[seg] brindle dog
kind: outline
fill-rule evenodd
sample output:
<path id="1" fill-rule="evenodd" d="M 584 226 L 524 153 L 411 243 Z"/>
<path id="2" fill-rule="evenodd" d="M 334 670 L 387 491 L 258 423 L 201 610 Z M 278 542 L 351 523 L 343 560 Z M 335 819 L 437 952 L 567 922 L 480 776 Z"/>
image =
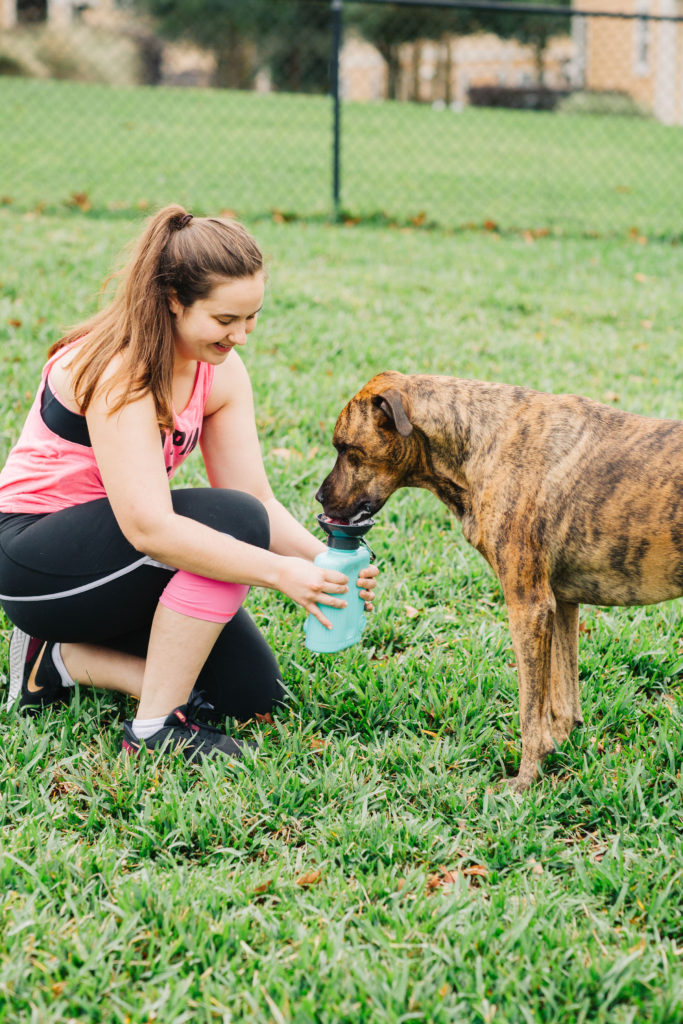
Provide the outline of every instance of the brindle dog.
<path id="1" fill-rule="evenodd" d="M 373 515 L 399 486 L 423 487 L 435 494 L 461 521 L 465 537 L 489 562 L 502 586 L 517 663 L 522 744 L 521 766 L 513 786 L 523 790 L 538 776 L 538 763 L 582 721 L 578 676 L 579 605 L 646 605 L 683 595 L 683 421 L 650 419 L 618 410 L 583 397 L 540 393 L 527 388 L 446 377 L 384 372 L 375 377 L 342 409 L 332 439 L 338 453 L 336 463 L 316 494 L 327 516 L 348 519 L 361 510 Z"/>

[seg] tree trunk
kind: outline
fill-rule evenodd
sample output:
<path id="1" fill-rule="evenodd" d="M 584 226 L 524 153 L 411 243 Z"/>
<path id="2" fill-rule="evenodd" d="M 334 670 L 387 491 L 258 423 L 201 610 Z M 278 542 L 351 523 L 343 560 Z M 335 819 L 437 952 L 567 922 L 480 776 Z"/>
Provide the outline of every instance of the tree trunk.
<path id="1" fill-rule="evenodd" d="M 252 86 L 253 72 L 253 65 L 247 44 L 237 33 L 232 33 L 215 47 L 216 64 L 213 81 L 214 85 L 221 88 L 240 89 L 248 89 Z"/>
<path id="2" fill-rule="evenodd" d="M 420 89 L 420 70 L 422 59 L 422 46 L 419 40 L 412 43 L 412 82 L 410 99 L 415 102 L 420 102 L 421 98 Z"/>
<path id="3" fill-rule="evenodd" d="M 447 107 L 450 107 L 453 100 L 453 74 L 452 41 L 450 34 L 445 34 L 442 39 L 444 78 L 443 98 Z"/>
<path id="4" fill-rule="evenodd" d="M 391 44 L 382 44 L 378 43 L 377 46 L 387 65 L 387 99 L 396 99 L 397 95 L 400 72 L 399 46 Z"/>

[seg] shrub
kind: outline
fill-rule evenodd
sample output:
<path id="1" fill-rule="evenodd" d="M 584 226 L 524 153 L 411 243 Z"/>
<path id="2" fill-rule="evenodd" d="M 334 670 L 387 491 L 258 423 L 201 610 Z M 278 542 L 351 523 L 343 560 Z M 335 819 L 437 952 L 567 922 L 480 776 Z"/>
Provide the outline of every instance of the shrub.
<path id="1" fill-rule="evenodd" d="M 560 102 L 570 95 L 568 91 L 554 90 L 539 86 L 514 87 L 497 85 L 470 87 L 468 95 L 470 104 L 474 106 L 496 107 L 532 110 L 554 110 Z"/>
<path id="2" fill-rule="evenodd" d="M 651 116 L 651 112 L 644 106 L 636 102 L 632 97 L 627 94 L 615 91 L 577 91 L 563 99 L 557 109 L 559 113 L 623 116 Z"/>
<path id="3" fill-rule="evenodd" d="M 26 67 L 16 58 L 6 53 L 0 52 L 0 75 L 9 76 L 23 76 L 28 74 Z"/>

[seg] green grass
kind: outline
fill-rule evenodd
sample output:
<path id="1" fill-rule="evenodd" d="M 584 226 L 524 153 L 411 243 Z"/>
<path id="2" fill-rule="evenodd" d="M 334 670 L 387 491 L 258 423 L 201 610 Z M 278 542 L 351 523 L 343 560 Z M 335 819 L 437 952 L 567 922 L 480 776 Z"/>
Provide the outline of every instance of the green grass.
<path id="1" fill-rule="evenodd" d="M 402 491 L 381 512 L 370 539 L 382 569 L 381 589 L 362 645 L 338 656 L 314 656 L 303 648 L 303 613 L 273 592 L 253 591 L 248 605 L 279 656 L 290 699 L 273 724 L 248 723 L 239 731 L 260 741 L 260 756 L 241 765 L 188 766 L 149 758 L 133 765 L 119 756 L 120 720 L 132 710 L 124 698 L 80 689 L 71 707 L 26 722 L 0 711 L 0 1021 L 194 1024 L 198 1022 L 448 1022 L 452 1024 L 679 1024 L 683 1017 L 682 617 L 679 601 L 642 610 L 582 608 L 580 669 L 585 725 L 549 759 L 540 783 L 520 799 L 503 782 L 519 765 L 520 739 L 513 655 L 499 586 L 442 505 L 423 492 Z M 250 223 L 269 257 L 267 307 L 245 355 L 254 383 L 263 453 L 276 492 L 304 522 L 313 523 L 315 488 L 332 463 L 331 431 L 341 404 L 380 368 L 456 374 L 578 392 L 642 413 L 682 417 L 680 340 L 682 249 L 662 241 L 504 234 L 273 222 L 254 213 Z M 0 458 L 17 436 L 47 347 L 62 327 L 87 313 L 120 248 L 138 229 L 139 215 L 108 208 L 122 185 L 95 181 L 91 214 L 59 207 L 69 187 L 57 160 L 46 212 L 30 212 L 18 199 L 0 212 Z M 197 209 L 213 208 L 212 166 L 198 170 L 186 196 Z M 202 465 L 193 455 L 179 482 L 201 483 Z M 121 179 L 133 180 L 136 166 L 120 165 Z"/>
<path id="2" fill-rule="evenodd" d="M 126 213 L 171 200 L 203 204 L 207 210 L 236 209 L 242 217 L 264 216 L 273 210 L 305 217 L 327 216 L 331 205 L 331 102 L 324 97 L 102 86 L 0 77 L 3 123 L 1 196 L 23 211 L 40 206 L 53 211 L 72 201 L 73 194 L 84 196 L 95 211 Z M 643 118 L 552 114 L 470 108 L 461 113 L 404 103 L 346 104 L 342 111 L 342 205 L 351 216 L 409 220 L 415 218 L 451 228 L 490 222 L 505 230 L 536 230 L 562 233 L 641 234 L 681 239 L 683 224 L 679 199 L 683 185 L 683 130 Z"/>

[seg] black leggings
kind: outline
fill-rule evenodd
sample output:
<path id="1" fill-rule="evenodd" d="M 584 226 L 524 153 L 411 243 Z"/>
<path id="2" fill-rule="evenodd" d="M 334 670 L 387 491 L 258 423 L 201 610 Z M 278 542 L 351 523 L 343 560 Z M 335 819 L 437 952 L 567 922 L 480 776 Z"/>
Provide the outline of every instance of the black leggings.
<path id="1" fill-rule="evenodd" d="M 56 512 L 44 514 L 0 513 L 0 603 L 11 621 L 23 631 L 48 641 L 98 644 L 144 657 L 159 597 L 175 571 L 156 562 L 134 549 L 122 534 L 106 497 Z M 223 628 L 197 680 L 197 687 L 205 691 L 218 712 L 243 720 L 270 711 L 283 697 L 279 668 L 272 651 L 243 607 Z M 269 524 L 266 510 L 258 500 L 243 492 L 214 488 L 194 488 L 171 490 L 174 511 L 255 546 L 269 547 Z"/>

